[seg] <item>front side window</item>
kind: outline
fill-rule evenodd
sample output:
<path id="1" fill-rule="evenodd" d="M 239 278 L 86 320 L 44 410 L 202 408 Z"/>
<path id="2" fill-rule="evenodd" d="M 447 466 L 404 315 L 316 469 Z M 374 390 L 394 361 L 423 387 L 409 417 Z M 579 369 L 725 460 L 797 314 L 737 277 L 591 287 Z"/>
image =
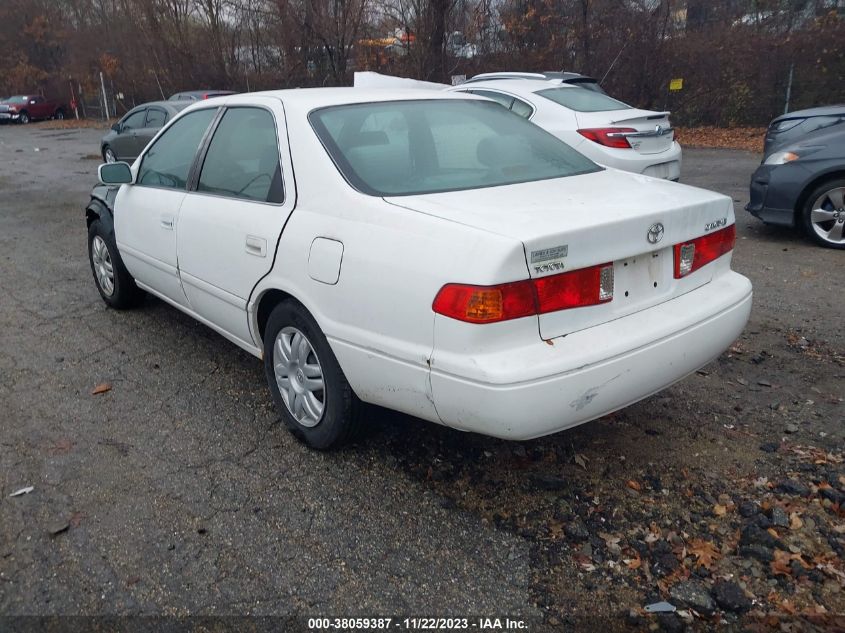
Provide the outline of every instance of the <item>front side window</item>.
<path id="1" fill-rule="evenodd" d="M 582 88 L 572 87 L 557 87 L 538 91 L 537 94 L 577 112 L 613 111 L 629 109 L 632 107 L 605 94 Z"/>
<path id="2" fill-rule="evenodd" d="M 137 184 L 158 187 L 181 189 L 186 187 L 188 176 L 198 148 L 204 134 L 217 112 L 216 107 L 192 112 L 179 119 L 158 138 L 143 157 L 138 175 Z"/>
<path id="3" fill-rule="evenodd" d="M 129 114 L 123 121 L 121 125 L 125 129 L 139 129 L 144 127 L 144 125 L 146 110 L 142 109 Z"/>
<path id="4" fill-rule="evenodd" d="M 203 164 L 197 188 L 198 192 L 257 201 L 279 203 L 283 202 L 283 191 L 278 142 L 273 114 L 263 109 L 248 107 L 235 107 L 227 110 L 220 122 L 209 145 Z"/>
<path id="5" fill-rule="evenodd" d="M 370 195 L 395 196 L 443 192 L 504 185 L 563 177 L 600 170 L 597 165 L 549 133 L 493 103 L 477 100 L 443 100 L 399 101 L 335 106 L 319 109 L 309 115 L 313 128 L 343 175 L 355 188 Z"/>
<path id="6" fill-rule="evenodd" d="M 153 128 L 162 127 L 166 121 L 166 113 L 162 110 L 155 108 L 148 109 L 145 126 Z"/>

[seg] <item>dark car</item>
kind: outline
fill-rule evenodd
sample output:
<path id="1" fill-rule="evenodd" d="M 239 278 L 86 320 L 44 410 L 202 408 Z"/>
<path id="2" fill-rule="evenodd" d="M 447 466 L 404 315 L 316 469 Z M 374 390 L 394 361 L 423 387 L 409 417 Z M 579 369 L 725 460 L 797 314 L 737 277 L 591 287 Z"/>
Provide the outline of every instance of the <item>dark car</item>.
<path id="1" fill-rule="evenodd" d="M 222 90 L 196 90 L 192 91 L 185 91 L 176 93 L 169 97 L 168 101 L 198 101 L 220 96 L 229 96 L 227 95 L 238 94 L 234 91 Z"/>
<path id="2" fill-rule="evenodd" d="M 27 94 L 8 97 L 0 103 L 0 122 L 16 122 L 24 124 L 37 120 L 48 119 L 64 119 L 65 113 L 65 108 L 60 102 L 46 98 L 37 94 Z"/>
<path id="3" fill-rule="evenodd" d="M 466 81 L 466 83 L 499 79 L 518 79 L 547 80 L 562 83 L 572 84 L 582 88 L 603 94 L 606 94 L 597 81 L 592 77 L 573 72 L 563 71 L 548 71 L 540 73 L 518 72 L 495 72 L 476 75 Z"/>
<path id="4" fill-rule="evenodd" d="M 157 101 L 143 104 L 134 108 L 121 118 L 101 140 L 101 153 L 105 162 L 114 162 L 121 161 L 132 162 L 161 128 L 174 116 L 183 109 L 190 105 L 191 101 Z"/>
<path id="5" fill-rule="evenodd" d="M 764 153 L 766 157 L 781 146 L 799 139 L 805 135 L 816 130 L 845 122 L 845 105 L 833 105 L 791 112 L 776 118 L 770 123 L 765 138 Z"/>
<path id="6" fill-rule="evenodd" d="M 745 209 L 768 224 L 802 227 L 817 243 L 830 248 L 845 249 L 845 124 L 814 131 L 792 143 L 780 147 L 766 158 L 752 176 L 750 188 L 750 201 Z"/>

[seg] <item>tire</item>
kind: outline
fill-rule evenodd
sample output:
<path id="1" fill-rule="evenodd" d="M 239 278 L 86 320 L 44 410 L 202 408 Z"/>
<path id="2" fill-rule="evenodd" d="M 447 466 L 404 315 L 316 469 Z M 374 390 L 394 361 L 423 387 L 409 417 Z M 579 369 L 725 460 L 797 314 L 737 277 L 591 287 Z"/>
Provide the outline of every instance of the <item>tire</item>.
<path id="1" fill-rule="evenodd" d="M 104 162 L 108 163 L 112 163 L 117 162 L 117 158 L 114 152 L 110 146 L 107 145 L 103 147 L 102 153 Z"/>
<path id="2" fill-rule="evenodd" d="M 122 261 L 116 246 L 112 230 L 107 232 L 98 218 L 92 222 L 88 231 L 88 250 L 89 262 L 96 286 L 101 297 L 108 306 L 117 309 L 125 309 L 138 304 L 145 294 L 138 288 Z M 111 267 L 111 274 L 107 271 Z"/>
<path id="3" fill-rule="evenodd" d="M 54 120 L 64 120 L 65 117 L 63 109 L 59 109 L 54 113 L 54 117 L 53 115 Z"/>
<path id="4" fill-rule="evenodd" d="M 358 435 L 362 427 L 361 403 L 354 394 L 326 338 L 309 312 L 299 302 L 287 300 L 278 304 L 270 314 L 264 335 L 264 363 L 267 380 L 274 401 L 287 428 L 301 441 L 314 449 L 325 450 L 339 447 Z M 303 339 L 307 348 L 301 347 Z"/>
<path id="5" fill-rule="evenodd" d="M 31 120 L 29 116 L 28 112 L 24 111 L 20 113 L 19 118 L 19 122 L 24 125 L 30 123 Z"/>
<path id="6" fill-rule="evenodd" d="M 801 212 L 802 225 L 807 234 L 817 243 L 825 247 L 837 249 L 845 249 L 845 178 L 837 178 L 823 183 L 811 191 Z"/>

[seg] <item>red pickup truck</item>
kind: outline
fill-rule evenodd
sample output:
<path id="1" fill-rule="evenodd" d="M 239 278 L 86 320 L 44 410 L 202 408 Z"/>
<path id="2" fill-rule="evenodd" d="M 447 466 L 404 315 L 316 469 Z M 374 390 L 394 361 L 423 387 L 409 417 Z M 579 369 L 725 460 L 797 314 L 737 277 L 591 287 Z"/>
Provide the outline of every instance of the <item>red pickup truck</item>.
<path id="1" fill-rule="evenodd" d="M 0 122 L 16 121 L 23 124 L 40 119 L 65 119 L 65 108 L 61 103 L 47 99 L 39 95 L 28 94 L 12 96 L 0 103 Z"/>

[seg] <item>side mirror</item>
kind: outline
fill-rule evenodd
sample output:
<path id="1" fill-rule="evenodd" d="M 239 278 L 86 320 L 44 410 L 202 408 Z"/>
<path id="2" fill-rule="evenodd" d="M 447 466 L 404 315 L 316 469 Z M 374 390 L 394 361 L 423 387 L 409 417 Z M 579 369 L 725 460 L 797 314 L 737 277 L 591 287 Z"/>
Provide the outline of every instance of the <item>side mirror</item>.
<path id="1" fill-rule="evenodd" d="M 108 185 L 113 185 L 128 184 L 132 183 L 133 179 L 132 173 L 129 164 L 125 162 L 118 162 L 114 163 L 109 163 L 101 164 L 98 168 L 98 177 L 101 183 Z"/>
<path id="2" fill-rule="evenodd" d="M 121 130 L 121 126 L 120 122 L 115 122 L 111 127 L 112 130 L 118 132 L 118 134 Z"/>

